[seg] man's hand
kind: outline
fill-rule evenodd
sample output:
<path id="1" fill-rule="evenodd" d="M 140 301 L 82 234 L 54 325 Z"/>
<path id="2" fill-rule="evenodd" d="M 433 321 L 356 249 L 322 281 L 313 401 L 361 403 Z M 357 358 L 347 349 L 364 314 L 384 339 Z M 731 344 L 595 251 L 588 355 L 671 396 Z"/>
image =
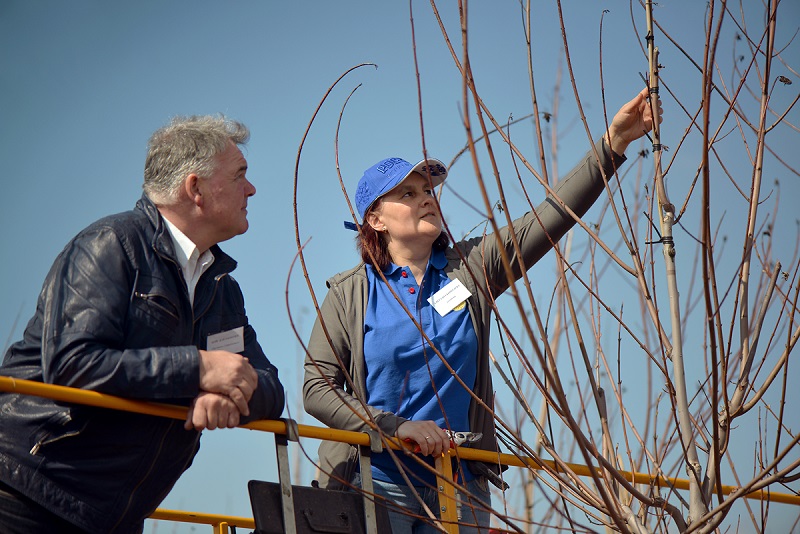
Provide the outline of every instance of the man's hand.
<path id="1" fill-rule="evenodd" d="M 225 351 L 208 351 L 200 350 L 200 379 L 199 386 L 202 391 L 214 393 L 219 393 L 228 397 L 234 402 L 241 415 L 248 416 L 249 411 L 248 403 L 258 384 L 257 373 L 247 359 L 241 355 Z"/>
<path id="2" fill-rule="evenodd" d="M 239 426 L 240 416 L 240 411 L 234 402 L 229 397 L 216 393 L 202 392 L 192 401 L 184 427 L 187 431 L 193 429 L 200 431 L 205 429 L 212 430 L 219 428 L 233 428 Z"/>
<path id="3" fill-rule="evenodd" d="M 609 147 L 618 155 L 622 155 L 630 143 L 642 137 L 653 128 L 653 117 L 655 112 L 658 116 L 658 124 L 662 122 L 662 111 L 660 98 L 652 104 L 649 91 L 646 87 L 630 101 L 621 107 L 614 117 L 608 131 L 606 140 Z"/>
<path id="4" fill-rule="evenodd" d="M 439 456 L 450 448 L 450 438 L 444 430 L 440 428 L 436 422 L 432 421 L 406 421 L 397 427 L 396 436 L 402 440 L 415 442 L 419 447 L 421 455 Z"/>

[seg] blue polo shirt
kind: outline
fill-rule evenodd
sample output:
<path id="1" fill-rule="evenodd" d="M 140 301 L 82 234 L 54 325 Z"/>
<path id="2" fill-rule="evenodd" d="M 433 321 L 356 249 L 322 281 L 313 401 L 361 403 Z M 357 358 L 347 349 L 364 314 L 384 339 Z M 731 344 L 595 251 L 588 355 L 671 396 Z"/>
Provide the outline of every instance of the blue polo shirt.
<path id="1" fill-rule="evenodd" d="M 369 290 L 364 329 L 364 347 L 368 404 L 411 420 L 434 420 L 442 427 L 458 431 L 470 430 L 468 412 L 471 396 L 443 364 L 373 267 L 367 266 Z M 421 326 L 427 336 L 466 385 L 472 390 L 476 379 L 478 343 L 467 305 L 441 316 L 427 299 L 451 282 L 443 270 L 447 262 L 443 251 L 433 251 L 421 285 L 417 284 L 409 268 L 390 264 L 383 273 L 388 283 Z M 401 484 L 406 484 L 388 452 L 373 456 L 373 476 L 380 480 Z M 408 469 L 431 485 L 435 478 L 412 460 L 406 460 L 401 452 L 399 456 Z M 424 484 L 411 476 L 414 485 Z M 432 465 L 431 457 L 424 457 Z"/>

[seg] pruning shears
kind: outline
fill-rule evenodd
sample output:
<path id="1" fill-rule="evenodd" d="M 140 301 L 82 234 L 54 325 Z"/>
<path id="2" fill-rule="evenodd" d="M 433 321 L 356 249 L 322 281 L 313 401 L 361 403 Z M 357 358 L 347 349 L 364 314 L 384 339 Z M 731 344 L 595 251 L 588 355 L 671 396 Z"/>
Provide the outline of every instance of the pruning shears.
<path id="1" fill-rule="evenodd" d="M 445 433 L 450 437 L 450 447 L 453 448 L 460 446 L 467 447 L 476 442 L 480 441 L 483 435 L 482 433 L 463 431 L 453 431 L 444 429 Z M 415 445 L 414 452 L 420 452 L 420 448 L 419 445 Z M 407 438 L 403 441 L 411 442 L 411 438 Z"/>
<path id="2" fill-rule="evenodd" d="M 483 436 L 483 433 L 469 432 L 458 432 L 449 430 L 445 430 L 451 440 L 451 446 L 464 446 L 468 447 L 472 444 L 481 440 Z"/>

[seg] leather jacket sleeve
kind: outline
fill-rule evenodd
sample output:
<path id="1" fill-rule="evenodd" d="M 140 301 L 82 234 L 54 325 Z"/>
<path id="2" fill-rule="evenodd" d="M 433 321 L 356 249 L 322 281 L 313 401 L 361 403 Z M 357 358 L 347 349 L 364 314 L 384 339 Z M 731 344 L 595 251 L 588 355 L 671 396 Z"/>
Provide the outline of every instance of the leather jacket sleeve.
<path id="1" fill-rule="evenodd" d="M 43 380 L 50 383 L 93 390 L 131 398 L 172 402 L 195 397 L 199 392 L 199 344 L 206 341 L 197 340 L 191 311 L 180 308 L 181 300 L 176 298 L 176 284 L 168 269 L 150 269 L 144 274 L 135 268 L 137 249 L 136 238 L 110 225 L 96 224 L 78 235 L 57 258 L 45 282 L 36 316 L 41 318 L 41 356 Z M 259 386 L 250 401 L 251 414 L 246 420 L 278 417 L 283 409 L 284 391 L 278 379 L 277 370 L 266 357 L 244 313 L 244 300 L 238 285 L 230 276 L 224 276 L 226 311 L 240 319 L 244 325 L 245 355 L 259 374 Z"/>
<path id="2" fill-rule="evenodd" d="M 244 329 L 245 350 L 241 354 L 247 358 L 258 374 L 258 386 L 248 404 L 250 411 L 250 416 L 240 418 L 240 424 L 261 419 L 275 419 L 279 418 L 283 410 L 285 399 L 284 389 L 278 377 L 278 370 L 267 358 L 257 340 L 256 332 L 248 322 Z M 237 295 L 241 300 L 243 310 L 243 297 L 237 283 L 233 282 L 236 287 Z"/>
<path id="3" fill-rule="evenodd" d="M 145 399 L 164 399 L 196 396 L 198 392 L 199 377 L 197 348 L 193 346 L 159 346 L 165 334 L 157 327 L 177 323 L 178 312 L 166 297 L 162 298 L 154 291 L 144 298 L 136 294 L 135 277 L 125 246 L 113 228 L 101 225 L 92 227 L 75 238 L 58 257 L 46 279 L 39 302 L 42 309 L 41 353 L 44 382 Z"/>

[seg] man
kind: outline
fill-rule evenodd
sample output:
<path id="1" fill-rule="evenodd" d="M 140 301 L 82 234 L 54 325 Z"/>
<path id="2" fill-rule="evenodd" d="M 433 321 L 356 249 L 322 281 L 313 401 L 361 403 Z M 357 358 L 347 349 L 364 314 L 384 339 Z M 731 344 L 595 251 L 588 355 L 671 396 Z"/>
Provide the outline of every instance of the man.
<path id="1" fill-rule="evenodd" d="M 246 126 L 222 117 L 203 116 L 175 119 L 150 137 L 144 175 L 144 194 L 132 211 L 103 218 L 78 234 L 59 255 L 46 278 L 34 315 L 26 327 L 23 339 L 10 347 L 0 368 L 0 375 L 92 390 L 126 397 L 189 406 L 188 418 L 182 421 L 56 402 L 38 397 L 0 392 L 0 532 L 110 533 L 142 532 L 144 519 L 157 507 L 198 452 L 201 430 L 236 426 L 248 420 L 278 418 L 283 409 L 284 393 L 277 370 L 266 358 L 247 319 L 241 290 L 230 274 L 237 264 L 216 245 L 248 230 L 246 203 L 256 190 L 246 177 L 247 163 L 239 148 L 250 138 Z"/>

